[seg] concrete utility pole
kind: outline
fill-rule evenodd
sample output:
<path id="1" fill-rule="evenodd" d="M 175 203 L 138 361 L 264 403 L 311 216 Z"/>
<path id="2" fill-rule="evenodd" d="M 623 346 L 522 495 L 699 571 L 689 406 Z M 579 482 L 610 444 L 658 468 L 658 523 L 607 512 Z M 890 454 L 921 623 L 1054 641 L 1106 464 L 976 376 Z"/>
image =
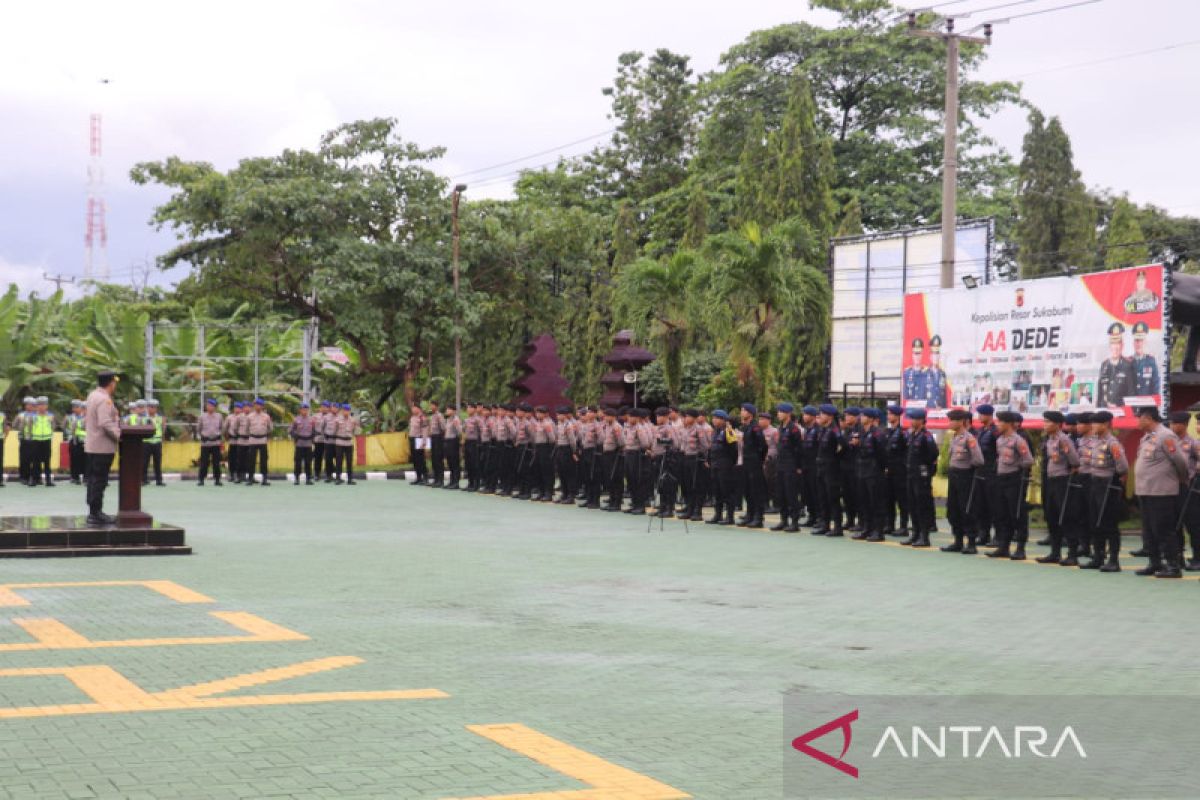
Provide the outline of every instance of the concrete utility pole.
<path id="1" fill-rule="evenodd" d="M 56 291 L 61 291 L 63 283 L 70 285 L 75 283 L 75 277 L 69 277 L 61 275 L 52 275 L 43 271 L 43 276 L 46 281 L 56 283 Z"/>
<path id="2" fill-rule="evenodd" d="M 452 263 L 454 296 L 457 304 L 459 296 L 460 277 L 459 272 L 459 249 L 460 245 L 459 226 L 459 211 L 460 197 L 467 188 L 467 184 L 457 184 L 454 188 L 452 198 Z M 461 336 L 456 330 L 455 343 L 455 407 L 456 413 L 461 413 L 462 407 L 462 373 L 461 350 Z"/>
<path id="3" fill-rule="evenodd" d="M 954 276 L 956 244 L 957 127 L 959 106 L 958 99 L 959 45 L 961 41 L 983 44 L 990 44 L 993 29 L 990 23 L 983 24 L 984 37 L 954 33 L 954 18 L 944 18 L 944 31 L 917 29 L 917 12 L 908 14 L 909 35 L 925 38 L 939 38 L 946 42 L 947 51 L 945 100 L 942 213 L 941 225 L 942 231 L 941 288 L 953 288 Z"/>

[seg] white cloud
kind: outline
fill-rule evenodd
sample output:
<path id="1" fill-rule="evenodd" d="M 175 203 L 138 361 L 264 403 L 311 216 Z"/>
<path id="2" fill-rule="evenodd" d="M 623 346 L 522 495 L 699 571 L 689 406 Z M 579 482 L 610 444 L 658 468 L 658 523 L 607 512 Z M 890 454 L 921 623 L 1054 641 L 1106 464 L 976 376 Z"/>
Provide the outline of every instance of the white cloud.
<path id="1" fill-rule="evenodd" d="M 44 265 L 13 262 L 0 255 L 0 290 L 7 291 L 9 284 L 17 285 L 20 296 L 26 297 L 33 293 L 43 297 L 51 296 L 57 289 L 57 285 L 46 278 L 46 274 L 55 274 Z M 75 299 L 83 295 L 83 287 L 77 282 L 73 284 L 62 283 L 63 295 L 68 299 Z"/>

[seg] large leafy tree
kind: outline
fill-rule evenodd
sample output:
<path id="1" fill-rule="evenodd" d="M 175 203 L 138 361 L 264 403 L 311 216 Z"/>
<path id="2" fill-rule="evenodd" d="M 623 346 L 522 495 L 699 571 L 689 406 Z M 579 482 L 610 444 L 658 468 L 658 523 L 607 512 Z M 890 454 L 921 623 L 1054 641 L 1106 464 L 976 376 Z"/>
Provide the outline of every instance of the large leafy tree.
<path id="1" fill-rule="evenodd" d="M 683 356 L 692 331 L 692 321 L 696 315 L 695 296 L 689 292 L 695 270 L 696 256 L 692 251 L 682 250 L 662 260 L 641 259 L 625 267 L 620 273 L 616 287 L 616 309 L 620 323 L 631 325 L 638 337 L 647 337 L 661 358 L 668 397 L 672 403 L 679 403 L 683 374 Z"/>
<path id="2" fill-rule="evenodd" d="M 352 362 L 355 374 L 380 378 L 379 404 L 403 385 L 409 398 L 430 347 L 473 325 L 477 317 L 473 293 L 468 286 L 458 298 L 454 297 L 448 262 L 448 209 L 445 181 L 428 166 L 442 151 L 424 150 L 399 138 L 396 120 L 376 119 L 343 125 L 326 134 L 315 151 L 288 151 L 273 157 L 247 159 L 225 174 L 204 163 L 185 162 L 176 158 L 136 165 L 131 174 L 136 183 L 160 183 L 176 193 L 154 213 L 154 223 L 175 229 L 182 242 L 159 259 L 163 267 L 190 264 L 202 292 L 233 297 L 320 323 L 325 335 L 342 341 L 355 353 Z"/>
<path id="3" fill-rule="evenodd" d="M 1017 259 L 1024 277 L 1034 277 L 1059 270 L 1067 265 L 1091 268 L 1095 261 L 1095 228 L 1098 215 L 1096 203 L 1090 198 L 1074 165 L 1070 141 L 1057 118 L 1047 119 L 1035 108 L 1029 115 L 1029 130 L 1024 138 L 1017 199 L 1018 216 L 1014 232 Z"/>
<path id="4" fill-rule="evenodd" d="M 838 13 L 838 25 L 829 29 L 800 21 L 754 32 L 723 54 L 720 68 L 702 79 L 698 95 L 707 119 L 698 141 L 698 167 L 710 173 L 735 166 L 742 152 L 745 132 L 756 114 L 762 114 L 769 132 L 778 128 L 784 121 L 795 74 L 804 74 L 812 86 L 819 126 L 831 137 L 837 170 L 834 183 L 840 203 L 858 195 L 865 225 L 876 230 L 933 222 L 939 217 L 945 51 L 941 42 L 909 37 L 897 19 L 896 8 L 883 0 L 811 0 L 810 6 Z M 996 187 L 1011 181 L 1013 169 L 1007 158 L 979 128 L 979 122 L 1018 97 L 1017 87 L 1009 83 L 983 83 L 971 78 L 985 57 L 981 46 L 963 46 L 961 70 L 960 168 L 964 203 L 990 198 Z"/>
<path id="5" fill-rule="evenodd" d="M 804 329 L 816 330 L 827 318 L 830 297 L 824 275 L 794 259 L 791 243 L 784 236 L 766 235 L 756 223 L 748 223 L 740 231 L 713 235 L 705 245 L 705 257 L 693 287 L 703 298 L 703 320 L 714 336 L 729 343 L 730 355 L 740 383 L 751 388 L 758 401 L 766 407 L 778 391 L 774 371 L 777 347 L 787 338 Z"/>

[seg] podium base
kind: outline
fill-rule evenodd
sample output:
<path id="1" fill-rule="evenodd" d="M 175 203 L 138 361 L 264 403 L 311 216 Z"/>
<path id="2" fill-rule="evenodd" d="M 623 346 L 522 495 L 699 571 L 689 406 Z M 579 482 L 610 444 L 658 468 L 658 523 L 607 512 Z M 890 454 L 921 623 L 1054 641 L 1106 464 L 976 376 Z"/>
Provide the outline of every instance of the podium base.
<path id="1" fill-rule="evenodd" d="M 144 512 L 123 512 L 115 525 L 100 527 L 87 526 L 85 515 L 53 516 L 0 516 L 0 558 L 59 557 L 119 555 L 188 555 L 193 551 L 185 542 L 185 532 L 182 528 L 152 521 Z M 146 522 L 139 522 L 133 515 L 144 517 Z"/>

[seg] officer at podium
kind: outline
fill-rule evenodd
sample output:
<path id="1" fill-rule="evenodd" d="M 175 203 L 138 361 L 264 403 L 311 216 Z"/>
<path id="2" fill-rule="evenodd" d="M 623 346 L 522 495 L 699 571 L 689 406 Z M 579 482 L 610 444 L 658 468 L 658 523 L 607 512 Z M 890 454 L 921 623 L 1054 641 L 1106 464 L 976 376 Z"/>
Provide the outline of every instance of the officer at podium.
<path id="1" fill-rule="evenodd" d="M 87 483 L 88 525 L 99 526 L 114 523 L 115 518 L 103 513 L 103 501 L 111 467 L 120 437 L 120 416 L 111 398 L 117 386 L 117 378 L 111 370 L 98 373 L 97 386 L 87 398 L 85 416 L 86 448 L 89 478 Z"/>

